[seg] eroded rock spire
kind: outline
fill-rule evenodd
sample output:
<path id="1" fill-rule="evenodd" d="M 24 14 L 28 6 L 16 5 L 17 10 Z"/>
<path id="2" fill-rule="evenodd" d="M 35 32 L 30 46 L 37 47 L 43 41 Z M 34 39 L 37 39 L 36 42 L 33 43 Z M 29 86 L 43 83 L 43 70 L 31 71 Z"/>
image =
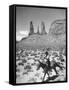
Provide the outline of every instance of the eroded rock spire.
<path id="1" fill-rule="evenodd" d="M 29 35 L 35 34 L 34 33 L 34 28 L 33 23 L 34 22 L 30 21 L 30 28 Z"/>
<path id="2" fill-rule="evenodd" d="M 45 30 L 45 24 L 42 20 L 41 25 L 41 32 L 42 36 L 43 34 L 47 34 Z"/>

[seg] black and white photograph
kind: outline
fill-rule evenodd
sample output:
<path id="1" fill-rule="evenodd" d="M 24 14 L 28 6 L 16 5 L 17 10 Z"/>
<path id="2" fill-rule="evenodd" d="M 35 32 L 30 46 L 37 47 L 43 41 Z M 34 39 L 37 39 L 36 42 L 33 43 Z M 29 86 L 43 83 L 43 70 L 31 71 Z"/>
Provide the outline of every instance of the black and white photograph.
<path id="1" fill-rule="evenodd" d="M 66 49 L 66 34 L 67 30 L 66 19 L 66 9 L 64 8 L 59 8 L 53 7 L 55 8 L 47 7 L 36 7 L 30 6 L 32 7 L 22 6 L 17 6 L 16 9 L 16 84 L 35 83 L 39 83 L 62 82 L 66 81 L 67 77 L 66 72 L 67 74 L 66 65 L 67 60 Z"/>
<path id="2" fill-rule="evenodd" d="M 1 0 L 0 3 L 0 86 L 1 90 L 45 90 L 69 90 L 69 80 L 68 76 L 69 72 L 69 59 L 68 61 L 69 56 L 68 51 L 69 53 L 69 33 L 68 29 L 69 25 L 69 17 L 68 19 L 69 11 L 69 0 Z"/>

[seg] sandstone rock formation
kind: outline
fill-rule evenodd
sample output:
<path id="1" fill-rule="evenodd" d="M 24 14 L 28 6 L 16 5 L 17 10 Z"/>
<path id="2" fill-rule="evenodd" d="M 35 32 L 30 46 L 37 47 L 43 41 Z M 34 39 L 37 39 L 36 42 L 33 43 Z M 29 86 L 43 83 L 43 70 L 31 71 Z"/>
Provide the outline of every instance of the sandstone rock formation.
<path id="1" fill-rule="evenodd" d="M 41 23 L 41 33 L 42 35 L 47 34 L 45 30 L 45 25 L 43 21 Z"/>
<path id="2" fill-rule="evenodd" d="M 65 20 L 55 20 L 51 25 L 50 30 L 48 34 L 45 32 L 45 25 L 43 21 L 41 25 L 42 27 L 41 31 L 42 30 L 41 34 L 39 32 L 39 27 L 37 28 L 37 32 L 35 35 L 32 21 L 30 23 L 30 32 L 28 38 L 22 40 L 18 43 L 17 43 L 16 47 L 19 48 L 25 48 L 23 47 L 28 48 L 32 48 L 30 49 L 35 48 L 48 48 L 57 49 L 57 50 L 61 48 L 65 48 L 66 44 L 66 24 Z M 38 35 L 39 33 L 40 35 Z"/>
<path id="3" fill-rule="evenodd" d="M 34 28 L 33 23 L 34 22 L 30 21 L 30 30 L 29 35 L 35 34 L 34 33 Z"/>
<path id="4" fill-rule="evenodd" d="M 49 34 L 57 36 L 63 34 L 65 34 L 66 30 L 66 24 L 65 20 L 55 20 L 51 25 L 49 32 Z"/>
<path id="5" fill-rule="evenodd" d="M 39 29 L 39 25 L 37 28 L 37 34 L 40 34 Z"/>

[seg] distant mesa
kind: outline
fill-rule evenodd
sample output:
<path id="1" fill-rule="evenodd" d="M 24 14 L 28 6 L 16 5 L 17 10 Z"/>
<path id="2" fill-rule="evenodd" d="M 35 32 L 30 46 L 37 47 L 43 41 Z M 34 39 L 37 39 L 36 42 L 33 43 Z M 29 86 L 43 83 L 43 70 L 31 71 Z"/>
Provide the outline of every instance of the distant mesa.
<path id="1" fill-rule="evenodd" d="M 60 20 L 62 19 L 53 21 L 51 25 L 49 30 L 49 34 L 57 36 L 63 34 L 65 34 L 66 30 L 66 20 L 64 19 Z M 47 33 L 45 28 L 45 24 L 43 20 L 41 23 L 41 34 L 39 30 L 39 25 L 37 28 L 37 33 L 36 34 L 41 35 L 46 35 Z M 35 34 L 34 32 L 34 26 L 32 21 L 30 21 L 30 28 L 29 35 L 31 35 Z"/>
<path id="2" fill-rule="evenodd" d="M 65 37 L 66 33 L 65 35 L 66 28 L 66 24 L 65 20 L 56 20 L 52 22 L 50 29 L 48 34 L 46 33 L 45 26 L 44 22 L 41 22 L 41 34 L 39 31 L 39 25 L 37 28 L 37 32 L 35 35 L 34 30 L 33 22 L 31 20 L 30 25 L 30 31 L 28 37 L 24 38 L 19 42 L 16 44 L 16 48 L 25 48 L 32 49 L 41 48 L 39 49 L 43 48 L 47 48 L 56 49 L 57 50 L 66 46 L 65 38 L 67 37 Z M 55 38 L 55 36 L 58 36 L 58 38 Z"/>
<path id="3" fill-rule="evenodd" d="M 37 26 L 37 32 L 36 33 L 34 32 L 34 24 L 33 24 L 33 21 L 30 21 L 30 28 L 29 28 L 29 33 L 27 32 L 22 31 L 20 34 L 18 33 L 18 37 L 17 37 L 18 41 L 15 42 L 19 42 L 19 41 L 26 40 L 27 38 L 31 37 L 31 36 L 34 37 L 35 34 L 35 39 L 39 34 L 40 36 L 44 36 L 45 35 L 50 37 L 50 35 L 53 36 L 53 39 L 54 37 L 57 37 L 57 38 L 64 38 L 65 37 L 65 32 L 66 32 L 66 20 L 65 19 L 62 19 L 62 20 L 56 20 L 52 22 L 49 30 L 49 33 L 47 34 L 46 29 L 45 29 L 45 24 L 44 21 L 41 22 L 41 26 L 40 27 L 41 27 L 41 33 L 39 29 L 39 25 Z M 24 33 L 24 35 L 22 33 Z M 24 35 L 26 35 L 24 36 Z M 61 35 L 61 36 L 60 36 Z"/>
<path id="4" fill-rule="evenodd" d="M 58 35 L 65 34 L 66 28 L 66 23 L 65 19 L 61 20 L 56 20 L 53 22 L 52 22 L 49 32 L 49 34 L 57 36 Z"/>

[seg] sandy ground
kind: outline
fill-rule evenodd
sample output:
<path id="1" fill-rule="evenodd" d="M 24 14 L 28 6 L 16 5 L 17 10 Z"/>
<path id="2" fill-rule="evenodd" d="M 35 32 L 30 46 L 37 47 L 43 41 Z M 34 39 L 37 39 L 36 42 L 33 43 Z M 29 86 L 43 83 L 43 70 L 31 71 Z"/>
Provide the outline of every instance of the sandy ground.
<path id="1" fill-rule="evenodd" d="M 36 51 L 29 49 L 31 50 L 23 49 L 19 49 L 16 53 L 16 83 L 32 83 L 37 82 L 35 83 L 40 82 L 48 82 L 61 81 L 65 81 L 66 77 L 66 61 L 65 50 L 60 51 L 56 51 L 50 50 L 46 52 L 49 52 L 48 53 L 47 57 L 45 53 L 46 51 L 47 50 L 37 50 L 39 49 L 35 50 Z M 50 62 L 50 66 L 54 66 L 56 62 L 58 64 L 60 65 L 55 67 L 56 71 L 56 73 L 54 69 L 55 68 L 50 68 L 50 71 L 47 67 L 46 69 L 46 65 L 44 68 L 44 64 L 47 65 L 47 61 L 49 57 Z M 40 61 L 43 65 L 43 67 L 40 63 Z M 46 75 L 45 73 L 46 71 Z M 45 78 L 44 76 L 45 74 Z"/>

